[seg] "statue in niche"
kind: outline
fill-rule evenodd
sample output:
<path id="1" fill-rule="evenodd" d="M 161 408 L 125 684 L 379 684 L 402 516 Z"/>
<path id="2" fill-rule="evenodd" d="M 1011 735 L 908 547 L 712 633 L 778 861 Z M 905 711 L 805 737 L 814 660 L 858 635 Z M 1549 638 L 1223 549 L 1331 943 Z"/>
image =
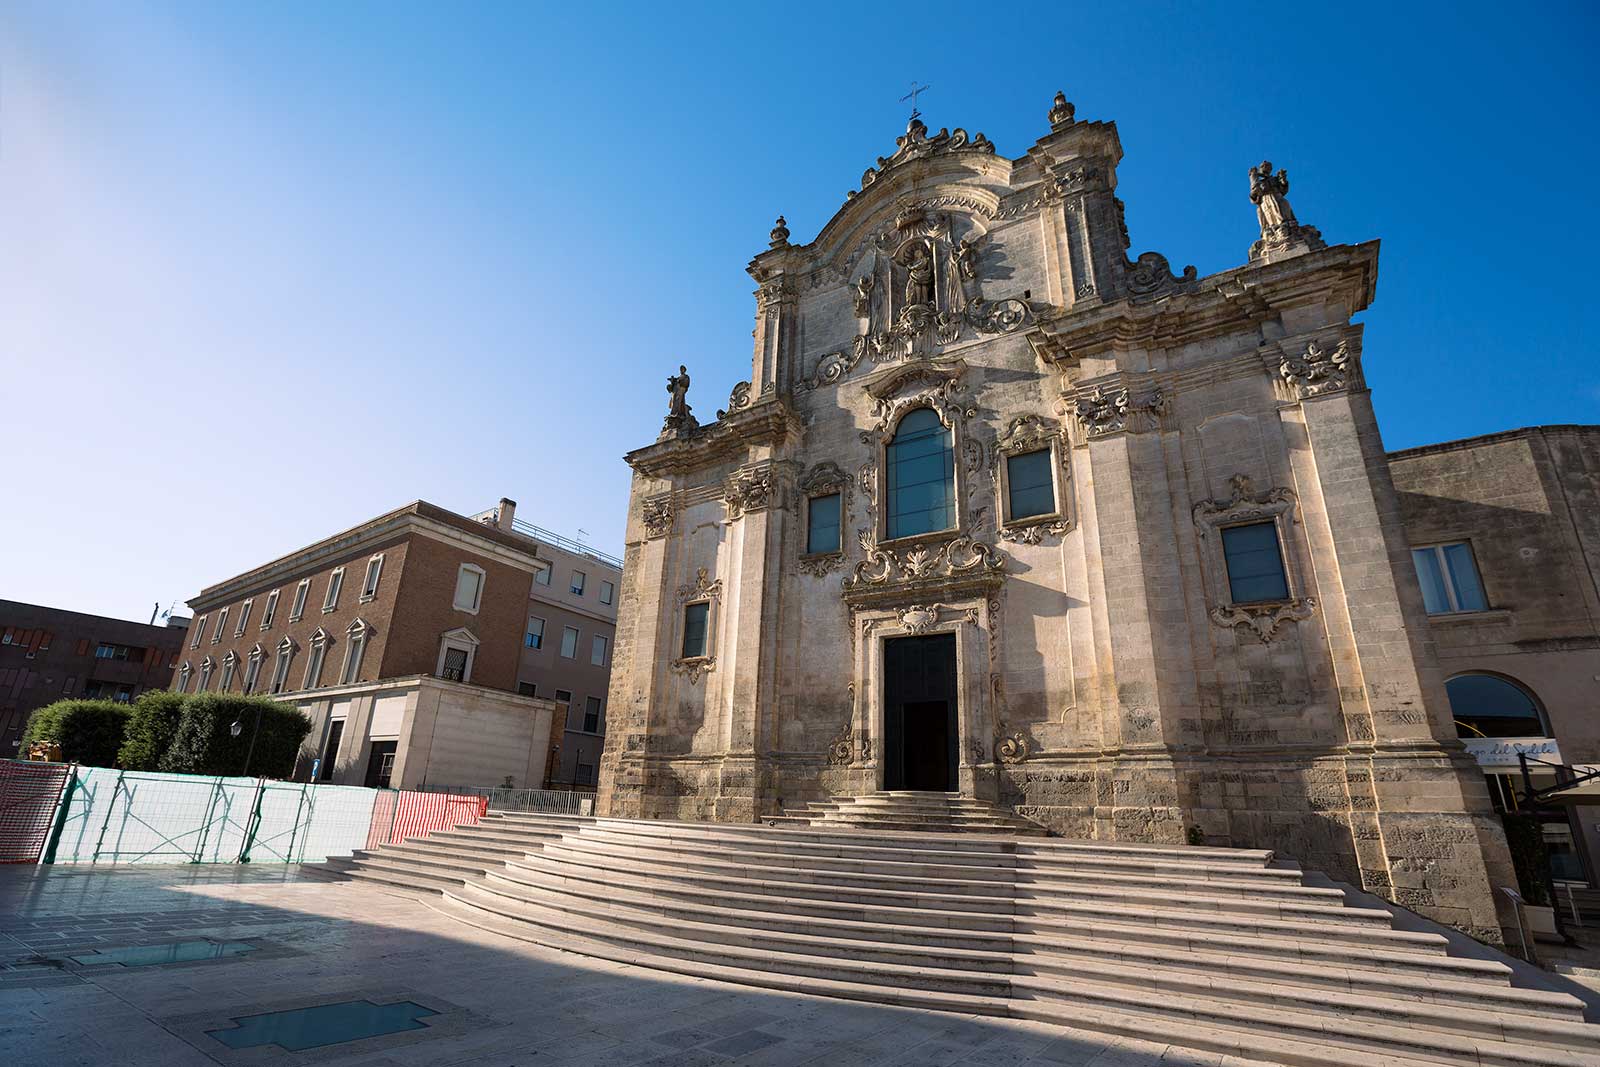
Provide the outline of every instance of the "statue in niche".
<path id="1" fill-rule="evenodd" d="M 854 305 L 855 313 L 858 318 L 866 318 L 870 315 L 872 293 L 874 285 L 873 276 L 869 273 L 858 279 L 855 286 Z"/>
<path id="2" fill-rule="evenodd" d="M 1274 172 L 1272 163 L 1264 160 L 1259 166 L 1250 168 L 1250 199 L 1256 206 L 1259 226 L 1264 240 L 1287 235 L 1297 229 L 1297 222 L 1287 198 L 1289 183 L 1286 169 Z"/>
<path id="3" fill-rule="evenodd" d="M 906 272 L 904 291 L 904 306 L 932 305 L 934 301 L 934 260 L 927 241 L 915 241 L 902 250 L 900 261 Z"/>
<path id="4" fill-rule="evenodd" d="M 977 279 L 976 246 L 974 240 L 970 237 L 963 237 L 955 251 L 955 261 L 961 274 L 965 279 L 972 280 Z"/>

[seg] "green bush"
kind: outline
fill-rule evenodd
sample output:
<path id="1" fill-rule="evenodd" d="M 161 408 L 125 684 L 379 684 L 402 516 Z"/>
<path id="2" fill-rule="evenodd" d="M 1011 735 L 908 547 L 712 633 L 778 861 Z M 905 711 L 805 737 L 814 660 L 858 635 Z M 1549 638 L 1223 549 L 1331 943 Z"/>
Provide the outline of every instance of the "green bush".
<path id="1" fill-rule="evenodd" d="M 172 773 L 290 778 L 300 746 L 310 729 L 310 720 L 296 708 L 259 696 L 206 693 L 188 697 L 184 703 L 173 738 L 158 762 L 160 771 Z M 260 725 L 252 754 L 249 748 L 259 712 Z M 238 737 L 232 736 L 231 726 L 236 721 L 241 727 Z"/>
<path id="2" fill-rule="evenodd" d="M 171 690 L 149 690 L 134 702 L 125 737 L 118 754 L 118 765 L 126 770 L 155 771 L 159 769 L 160 761 L 176 734 L 184 705 L 189 698 Z"/>
<path id="3" fill-rule="evenodd" d="M 1525 812 L 1508 812 L 1501 815 L 1512 861 L 1522 895 L 1528 903 L 1547 907 L 1550 903 L 1548 890 L 1549 860 L 1541 823 L 1535 815 Z"/>
<path id="4" fill-rule="evenodd" d="M 128 706 L 105 700 L 68 699 L 55 702 L 38 709 L 32 714 L 22 736 L 23 747 L 35 740 L 54 741 L 61 745 L 63 760 L 91 766 L 114 767 L 130 715 Z"/>

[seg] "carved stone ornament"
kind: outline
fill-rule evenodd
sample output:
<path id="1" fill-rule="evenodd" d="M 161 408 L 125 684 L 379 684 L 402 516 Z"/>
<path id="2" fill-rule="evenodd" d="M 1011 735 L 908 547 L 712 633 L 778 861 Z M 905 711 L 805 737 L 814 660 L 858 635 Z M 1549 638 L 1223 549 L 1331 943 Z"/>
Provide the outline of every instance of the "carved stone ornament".
<path id="1" fill-rule="evenodd" d="M 770 466 L 761 466 L 736 471 L 724 486 L 724 499 L 730 519 L 736 519 L 745 513 L 763 510 L 768 507 L 773 490 L 773 472 Z"/>
<path id="2" fill-rule="evenodd" d="M 1167 258 L 1158 252 L 1149 251 L 1141 254 L 1136 261 L 1125 261 L 1128 293 L 1135 296 L 1144 296 L 1185 287 L 1197 280 L 1197 268 L 1192 265 L 1185 266 L 1181 278 L 1174 275 Z"/>
<path id="3" fill-rule="evenodd" d="M 715 668 L 715 656 L 700 656 L 675 659 L 669 665 L 669 669 L 674 673 L 685 677 L 689 684 L 694 685 L 705 675 Z"/>
<path id="4" fill-rule="evenodd" d="M 644 500 L 641 506 L 641 518 L 647 538 L 659 538 L 669 533 L 673 525 L 674 513 L 672 498 L 667 495 Z"/>
<path id="5" fill-rule="evenodd" d="M 751 383 L 747 381 L 741 381 L 734 386 L 730 394 L 727 408 L 716 412 L 719 420 L 726 418 L 728 414 L 749 407 L 751 402 Z"/>
<path id="6" fill-rule="evenodd" d="M 872 427 L 859 433 L 862 443 L 870 443 L 887 433 L 903 415 L 916 408 L 925 407 L 935 410 L 945 427 L 953 427 L 957 421 L 976 417 L 976 407 L 958 390 L 958 375 L 928 370 L 902 379 L 896 384 L 896 389 L 927 382 L 936 383 L 931 387 L 900 396 L 889 395 L 876 397 L 870 415 L 875 420 Z"/>
<path id="7" fill-rule="evenodd" d="M 1026 736 L 1022 731 L 1011 732 L 1008 724 L 1002 721 L 997 728 L 994 744 L 995 761 L 1004 764 L 1019 764 L 1025 761 L 1030 753 L 1030 746 Z"/>
<path id="8" fill-rule="evenodd" d="M 860 743 L 860 757 L 863 762 L 870 762 L 873 758 L 873 739 L 870 737 L 863 737 Z"/>
<path id="9" fill-rule="evenodd" d="M 1225 628 L 1246 627 L 1263 643 L 1270 643 L 1285 622 L 1306 620 L 1314 614 L 1316 602 L 1314 598 L 1297 598 L 1288 601 L 1256 604 L 1226 604 L 1213 607 L 1209 614 L 1214 623 Z"/>
<path id="10" fill-rule="evenodd" d="M 799 569 L 802 573 L 819 577 L 825 576 L 839 567 L 844 562 L 844 553 L 838 552 L 807 555 L 802 556 L 798 562 Z"/>
<path id="11" fill-rule="evenodd" d="M 774 227 L 769 234 L 769 246 L 772 250 L 788 246 L 790 233 L 784 217 L 780 215 L 776 220 Z"/>
<path id="12" fill-rule="evenodd" d="M 935 134 L 929 137 L 927 125 L 918 118 L 913 117 L 908 124 L 906 133 L 896 139 L 896 151 L 887 157 L 879 157 L 876 168 L 870 167 L 862 174 L 861 190 L 865 190 L 890 170 L 912 160 L 943 154 L 964 152 L 992 155 L 996 152 L 994 146 L 982 133 L 970 138 L 964 129 L 957 128 L 952 132 L 942 128 Z M 853 198 L 858 195 L 858 191 L 850 191 L 846 198 Z"/>
<path id="13" fill-rule="evenodd" d="M 1240 473 L 1228 479 L 1232 497 L 1226 501 L 1207 500 L 1196 503 L 1192 509 L 1192 518 L 1202 539 L 1212 527 L 1272 517 L 1292 507 L 1294 500 L 1294 493 L 1286 487 L 1275 487 L 1257 494 L 1251 477 Z"/>
<path id="14" fill-rule="evenodd" d="M 1047 117 L 1053 131 L 1060 130 L 1072 125 L 1074 121 L 1075 109 L 1074 105 L 1067 100 L 1063 92 L 1058 91 L 1055 95 Z"/>
<path id="15" fill-rule="evenodd" d="M 855 745 L 851 722 L 847 720 L 840 734 L 835 737 L 830 743 L 828 751 L 828 762 L 830 766 L 846 766 L 853 762 L 855 753 Z"/>
<path id="16" fill-rule="evenodd" d="M 1347 341 L 1341 341 L 1331 352 L 1324 349 L 1318 341 L 1312 340 L 1301 357 L 1285 356 L 1280 363 L 1280 375 L 1302 400 L 1342 390 L 1359 383 L 1359 362 L 1351 352 Z"/>
<path id="17" fill-rule="evenodd" d="M 1054 521 L 1004 527 L 1000 531 L 998 535 L 1001 541 L 1024 544 L 1031 546 L 1040 544 L 1046 535 L 1059 535 L 1071 529 L 1071 523 L 1065 520 L 1052 520 Z"/>
<path id="18" fill-rule="evenodd" d="M 773 309 L 782 302 L 793 299 L 795 295 L 794 287 L 782 276 L 761 283 L 756 294 L 758 312 L 763 313 Z"/>
<path id="19" fill-rule="evenodd" d="M 976 765 L 984 763 L 987 752 L 986 747 L 981 739 L 969 737 L 964 741 L 969 764 Z"/>
<path id="20" fill-rule="evenodd" d="M 1126 430 L 1133 432 L 1153 428 L 1168 408 L 1168 401 L 1160 388 L 1138 398 L 1133 398 L 1128 388 L 1107 391 L 1104 386 L 1097 386 L 1092 392 L 1077 399 L 1074 412 L 1088 439 L 1100 437 Z"/>
<path id="21" fill-rule="evenodd" d="M 876 545 L 867 532 L 863 530 L 860 540 L 866 556 L 843 581 L 846 589 L 953 576 L 974 572 L 995 573 L 1004 571 L 1006 557 L 992 546 L 962 535 L 938 546 L 920 544 L 900 551 Z"/>
<path id="22" fill-rule="evenodd" d="M 722 583 L 720 579 L 710 580 L 707 568 L 702 567 L 697 569 L 696 580 L 692 584 L 678 587 L 677 594 L 680 601 L 685 602 L 707 599 L 720 599 L 722 588 Z"/>

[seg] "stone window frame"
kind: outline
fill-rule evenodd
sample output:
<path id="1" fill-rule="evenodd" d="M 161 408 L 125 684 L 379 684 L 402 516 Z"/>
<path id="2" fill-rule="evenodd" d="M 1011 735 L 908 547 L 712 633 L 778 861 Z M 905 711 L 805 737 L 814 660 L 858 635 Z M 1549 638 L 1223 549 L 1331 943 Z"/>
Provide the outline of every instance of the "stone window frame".
<path id="1" fill-rule="evenodd" d="M 1195 504 L 1191 514 L 1196 530 L 1211 618 L 1218 626 L 1230 629 L 1244 624 L 1264 643 L 1271 642 L 1284 621 L 1302 621 L 1312 616 L 1316 602 L 1306 594 L 1303 579 L 1306 565 L 1298 539 L 1293 535 L 1297 498 L 1287 487 L 1275 487 L 1257 493 L 1250 477 L 1238 473 L 1229 479 L 1232 496 L 1227 501 L 1207 500 Z M 1243 603 L 1234 603 L 1220 534 L 1225 529 L 1269 521 L 1274 524 L 1288 595 L 1285 599 Z"/>
<path id="2" fill-rule="evenodd" d="M 463 651 L 466 656 L 460 681 L 463 685 L 470 683 L 475 660 L 476 651 L 480 644 L 479 639 L 467 627 L 458 627 L 441 635 L 434 677 L 443 678 L 447 654 L 451 650 Z"/>
<path id="3" fill-rule="evenodd" d="M 1048 420 L 1036 415 L 1025 415 L 1013 420 L 996 445 L 996 474 L 998 527 L 1001 532 L 1026 530 L 1032 527 L 1055 527 L 1054 532 L 1062 532 L 1072 526 L 1070 450 L 1064 446 L 1064 428 L 1051 426 Z M 1055 507 L 1051 512 L 1014 519 L 1010 517 L 1009 459 L 1047 449 L 1050 454 L 1050 466 Z"/>
<path id="4" fill-rule="evenodd" d="M 834 463 L 825 461 L 814 466 L 799 483 L 800 495 L 802 503 L 798 531 L 800 539 L 799 556 L 803 568 L 810 572 L 824 574 L 844 559 L 851 500 L 852 476 Z M 815 498 L 839 495 L 839 548 L 829 552 L 808 552 L 809 543 L 811 503 Z"/>
<path id="5" fill-rule="evenodd" d="M 691 685 L 697 683 L 700 677 L 715 669 L 718 627 L 720 623 L 721 579 L 709 580 L 707 568 L 699 568 L 694 584 L 680 587 L 678 591 L 677 618 L 673 632 L 673 647 L 679 654 L 669 662 L 669 670 L 687 678 Z M 683 642 L 687 627 L 687 611 L 690 606 L 699 603 L 707 604 L 707 612 L 704 653 L 696 656 L 682 656 Z"/>
<path id="6" fill-rule="evenodd" d="M 469 562 L 463 562 L 458 565 L 457 575 L 452 594 L 452 605 L 455 610 L 475 615 L 479 612 L 486 583 L 487 574 L 484 568 Z M 462 572 L 473 572 L 477 574 L 478 581 L 474 597 L 470 606 L 463 606 L 459 598 L 461 579 Z"/>
<path id="7" fill-rule="evenodd" d="M 269 682 L 268 693 L 275 694 L 288 691 L 287 686 L 289 672 L 294 654 L 298 647 L 292 638 L 286 635 L 278 644 L 276 650 L 274 672 Z"/>
<path id="8" fill-rule="evenodd" d="M 367 603 L 372 601 L 376 598 L 381 576 L 382 567 L 385 557 L 385 553 L 378 553 L 369 557 L 367 568 L 363 580 L 362 590 L 357 603 Z"/>
<path id="9" fill-rule="evenodd" d="M 876 489 L 874 497 L 879 503 L 874 520 L 874 533 L 877 544 L 884 547 L 911 545 L 926 539 L 946 540 L 969 535 L 969 521 L 965 502 L 967 490 L 965 465 L 962 461 L 966 442 L 965 421 L 957 416 L 950 407 L 940 404 L 932 394 L 914 397 L 900 409 L 876 435 L 874 465 Z M 888 534 L 889 515 L 887 449 L 894 439 L 903 420 L 913 412 L 924 408 L 932 410 L 951 435 L 953 461 L 951 483 L 954 525 L 941 529 L 890 538 Z M 841 522 L 841 548 L 844 527 Z"/>
<path id="10" fill-rule="evenodd" d="M 332 641 L 331 637 L 321 626 L 309 638 L 308 643 L 311 647 L 301 689 L 308 690 L 320 687 L 321 674 L 325 668 L 326 652 Z"/>
<path id="11" fill-rule="evenodd" d="M 269 592 L 259 628 L 262 631 L 268 630 L 275 620 L 276 612 L 282 588 L 275 588 Z"/>
<path id="12" fill-rule="evenodd" d="M 222 672 L 219 682 L 219 693 L 226 693 L 231 686 L 238 662 L 237 652 L 230 650 L 223 659 L 222 666 Z"/>
<path id="13" fill-rule="evenodd" d="M 209 654 L 200 663 L 199 680 L 196 693 L 204 693 L 208 691 L 211 677 L 215 669 L 215 663 Z"/>
<path id="14" fill-rule="evenodd" d="M 310 578 L 304 578 L 297 583 L 288 622 L 298 622 L 303 616 L 306 604 L 309 599 Z"/>
<path id="15" fill-rule="evenodd" d="M 247 627 L 250 614 L 253 604 L 253 598 L 247 598 L 241 603 L 240 614 L 235 624 L 234 637 L 238 638 L 243 635 Z"/>
<path id="16" fill-rule="evenodd" d="M 265 654 L 261 645 L 257 642 L 247 656 L 247 665 L 241 691 L 246 694 L 254 693 L 259 682 L 259 670 Z"/>
<path id="17" fill-rule="evenodd" d="M 341 684 L 354 684 L 358 682 L 360 671 L 366 648 L 375 631 L 373 626 L 363 618 L 358 616 L 347 628 L 346 657 L 341 669 Z"/>
<path id="18" fill-rule="evenodd" d="M 341 566 L 336 568 L 330 573 L 323 603 L 321 610 L 324 615 L 337 611 L 338 599 L 342 590 L 342 583 L 346 567 Z"/>
<path id="19" fill-rule="evenodd" d="M 208 614 L 202 614 L 194 621 L 189 648 L 193 649 L 197 649 L 203 638 L 206 626 L 209 618 Z"/>
<path id="20" fill-rule="evenodd" d="M 189 662 L 185 661 L 178 670 L 178 681 L 177 692 L 182 693 L 186 693 L 191 675 L 193 674 L 193 670 Z"/>
<path id="21" fill-rule="evenodd" d="M 210 643 L 214 645 L 219 644 L 223 637 L 230 609 L 225 606 L 220 611 L 217 616 Z"/>

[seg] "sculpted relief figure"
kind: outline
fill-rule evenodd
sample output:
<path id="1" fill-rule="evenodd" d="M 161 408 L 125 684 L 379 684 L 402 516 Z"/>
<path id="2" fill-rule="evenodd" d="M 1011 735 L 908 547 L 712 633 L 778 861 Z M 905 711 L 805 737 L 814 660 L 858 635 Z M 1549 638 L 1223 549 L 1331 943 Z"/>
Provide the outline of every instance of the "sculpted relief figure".
<path id="1" fill-rule="evenodd" d="M 903 254 L 902 263 L 906 270 L 906 277 L 904 289 L 905 306 L 932 305 L 934 298 L 934 261 L 927 242 L 918 241 L 908 247 Z"/>
<path id="2" fill-rule="evenodd" d="M 1297 228 L 1296 220 L 1287 198 L 1289 183 L 1286 169 L 1274 172 L 1272 163 L 1264 160 L 1259 166 L 1250 168 L 1250 199 L 1256 206 L 1259 226 L 1264 239 L 1283 236 Z"/>
<path id="3" fill-rule="evenodd" d="M 690 383 L 690 378 L 686 370 L 686 365 L 680 365 L 679 374 L 668 378 L 666 388 L 670 396 L 668 419 L 680 419 L 690 415 L 691 409 L 686 400 L 686 396 Z"/>

